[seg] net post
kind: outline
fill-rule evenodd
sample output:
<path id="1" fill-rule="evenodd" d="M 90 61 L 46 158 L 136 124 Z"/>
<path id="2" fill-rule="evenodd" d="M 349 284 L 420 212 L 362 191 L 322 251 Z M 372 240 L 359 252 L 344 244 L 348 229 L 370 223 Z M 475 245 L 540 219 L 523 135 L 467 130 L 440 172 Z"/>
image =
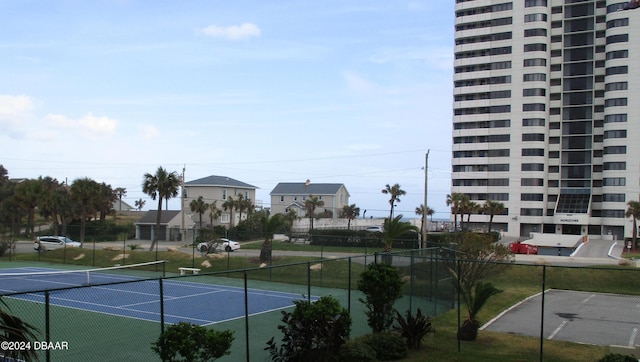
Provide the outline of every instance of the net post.
<path id="1" fill-rule="evenodd" d="M 48 290 L 46 290 L 45 293 L 45 339 L 47 343 L 47 345 L 49 345 L 50 339 L 50 295 Z M 47 347 L 46 352 L 46 361 L 49 362 L 51 361 L 50 351 Z"/>
<path id="2" fill-rule="evenodd" d="M 244 287 L 245 309 L 245 334 L 246 344 L 245 342 L 246 348 L 246 361 L 249 362 L 250 360 L 249 355 L 250 351 L 249 346 L 249 323 L 248 300 L 248 287 L 247 272 L 245 269 L 244 274 Z"/>
<path id="3" fill-rule="evenodd" d="M 88 270 L 86 270 L 86 285 L 90 285 L 90 271 Z"/>
<path id="4" fill-rule="evenodd" d="M 308 298 L 309 304 L 311 301 L 311 273 L 310 262 L 307 262 L 307 284 L 308 294 Z"/>
<path id="5" fill-rule="evenodd" d="M 160 301 L 159 299 L 160 309 L 160 316 L 161 334 L 164 333 L 165 329 L 164 307 L 163 286 L 163 280 L 164 279 L 160 278 L 158 279 L 159 283 L 159 295 Z"/>
<path id="6" fill-rule="evenodd" d="M 164 260 L 162 262 L 162 277 L 164 278 L 166 275 L 166 262 L 168 261 Z"/>

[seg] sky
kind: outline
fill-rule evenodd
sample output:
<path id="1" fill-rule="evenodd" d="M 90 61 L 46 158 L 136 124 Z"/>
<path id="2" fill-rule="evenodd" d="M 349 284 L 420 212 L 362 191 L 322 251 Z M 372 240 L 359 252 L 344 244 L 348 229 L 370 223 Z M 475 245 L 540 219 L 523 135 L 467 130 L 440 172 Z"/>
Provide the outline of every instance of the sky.
<path id="1" fill-rule="evenodd" d="M 350 194 L 350 201 L 371 217 L 388 215 L 389 197 L 380 191 L 388 184 L 398 184 L 408 193 L 400 199 L 394 213 L 416 218 L 415 208 L 424 203 L 425 183 L 428 206 L 437 211 L 433 218 L 449 218 L 445 201 L 451 186 L 451 111 L 452 107 L 454 4 L 451 0 L 328 0 L 324 1 L 282 0 L 186 0 L 182 1 L 146 0 L 0 0 L 0 162 L 8 171 L 10 178 L 34 178 L 48 176 L 70 183 L 84 177 L 127 189 L 123 200 L 133 206 L 137 199 L 147 200 L 144 209 L 155 209 L 157 204 L 141 191 L 144 173 L 154 173 L 160 167 L 183 174 L 187 182 L 211 175 L 227 176 L 258 187 L 256 201 L 268 208 L 272 189 L 280 182 L 343 183 Z M 179 201 L 169 200 L 169 209 L 179 209 Z"/>

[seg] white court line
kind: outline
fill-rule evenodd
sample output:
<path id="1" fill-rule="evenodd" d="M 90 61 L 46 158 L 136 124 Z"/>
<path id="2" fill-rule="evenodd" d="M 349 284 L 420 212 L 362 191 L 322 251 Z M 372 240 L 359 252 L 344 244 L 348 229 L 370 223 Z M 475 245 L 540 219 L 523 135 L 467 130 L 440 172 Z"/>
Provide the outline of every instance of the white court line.
<path id="1" fill-rule="evenodd" d="M 634 347 L 635 343 L 635 340 L 638 330 L 637 328 L 633 328 L 633 329 L 632 333 L 630 337 L 628 346 L 630 347 Z"/>
<path id="2" fill-rule="evenodd" d="M 562 323 L 546 338 L 550 340 L 554 338 L 554 336 L 569 322 L 566 320 L 562 322 Z"/>
<path id="3" fill-rule="evenodd" d="M 589 297 L 582 301 L 583 304 L 585 304 L 591 299 L 597 295 L 595 294 L 590 295 Z"/>

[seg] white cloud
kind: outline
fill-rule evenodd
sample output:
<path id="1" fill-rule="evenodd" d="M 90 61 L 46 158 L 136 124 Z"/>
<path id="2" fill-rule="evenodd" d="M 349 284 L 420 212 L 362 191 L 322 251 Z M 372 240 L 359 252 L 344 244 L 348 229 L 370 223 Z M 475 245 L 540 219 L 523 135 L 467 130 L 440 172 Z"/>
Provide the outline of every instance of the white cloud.
<path id="1" fill-rule="evenodd" d="M 155 126 L 151 125 L 143 125 L 145 126 L 141 126 L 140 131 L 143 138 L 143 139 L 148 140 L 154 139 L 159 135 L 159 131 Z"/>
<path id="2" fill-rule="evenodd" d="M 0 120 L 5 118 L 9 118 L 17 116 L 26 112 L 33 108 L 33 103 L 31 99 L 27 96 L 23 95 L 18 96 L 8 95 L 0 95 Z"/>
<path id="3" fill-rule="evenodd" d="M 362 93 L 366 92 L 370 92 L 376 89 L 375 84 L 365 79 L 359 75 L 350 71 L 348 71 L 343 74 L 343 76 L 348 88 L 353 91 Z"/>
<path id="4" fill-rule="evenodd" d="M 118 121 L 107 117 L 97 117 L 90 113 L 89 113 L 80 119 L 75 120 L 63 115 L 55 114 L 50 114 L 45 117 L 45 121 L 48 122 L 48 125 L 55 128 L 70 130 L 77 130 L 86 136 L 95 137 L 101 137 L 114 134 L 118 126 Z"/>
<path id="5" fill-rule="evenodd" d="M 247 39 L 253 37 L 257 37 L 261 35 L 261 31 L 257 25 L 250 23 L 242 23 L 244 24 L 224 27 L 219 26 L 215 25 L 210 25 L 200 30 L 204 35 L 215 38 L 222 38 L 230 40 L 238 40 Z"/>

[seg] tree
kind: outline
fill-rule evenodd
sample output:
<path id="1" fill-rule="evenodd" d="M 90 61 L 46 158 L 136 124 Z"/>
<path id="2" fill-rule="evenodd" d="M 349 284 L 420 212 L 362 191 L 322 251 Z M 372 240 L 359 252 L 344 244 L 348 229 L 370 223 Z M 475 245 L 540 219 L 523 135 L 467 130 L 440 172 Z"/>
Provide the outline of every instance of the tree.
<path id="1" fill-rule="evenodd" d="M 402 190 L 400 185 L 396 183 L 392 187 L 387 183 L 385 187 L 381 193 L 390 195 L 390 199 L 389 201 L 390 205 L 390 209 L 389 220 L 393 220 L 393 214 L 395 203 L 401 201 L 399 197 L 405 195 L 406 195 L 406 191 Z"/>
<path id="2" fill-rule="evenodd" d="M 319 300 L 312 302 L 305 300 L 294 301 L 295 307 L 292 312 L 281 311 L 284 324 L 277 327 L 285 335 L 282 339 L 282 345 L 278 347 L 273 336 L 266 344 L 272 361 L 336 361 L 341 347 L 348 339 L 352 322 L 348 310 L 342 307 L 337 299 L 331 296 L 323 296 Z"/>
<path id="3" fill-rule="evenodd" d="M 462 333 L 459 338 L 475 337 L 479 323 L 475 318 L 479 310 L 490 296 L 496 293 L 489 282 L 482 285 L 481 281 L 489 276 L 499 274 L 511 265 L 508 261 L 511 253 L 507 247 L 498 243 L 494 243 L 492 237 L 486 234 L 479 234 L 466 232 L 461 234 L 456 243 L 456 252 L 454 256 L 443 259 L 453 277 L 452 281 L 458 293 L 464 298 L 469 310 L 469 322 L 465 322 L 465 328 L 471 329 Z"/>
<path id="4" fill-rule="evenodd" d="M 205 204 L 203 197 L 199 195 L 198 199 L 195 199 L 191 201 L 190 206 L 190 211 L 198 213 L 199 217 L 199 227 L 202 228 L 202 216 L 210 206 L 206 202 Z"/>
<path id="5" fill-rule="evenodd" d="M 114 189 L 115 194 L 119 201 L 120 201 L 119 206 L 119 211 L 122 211 L 122 199 L 127 193 L 126 188 L 120 187 Z"/>
<path id="6" fill-rule="evenodd" d="M 453 193 L 448 195 L 447 196 L 446 201 L 446 205 L 451 207 L 451 212 L 454 216 L 454 230 L 458 231 L 457 220 L 457 214 L 461 212 L 464 201 L 466 195 L 461 193 Z M 462 219 L 461 222 L 462 225 Z"/>
<path id="7" fill-rule="evenodd" d="M 479 281 L 474 285 L 461 288 L 462 296 L 465 302 L 467 309 L 468 315 L 460 327 L 457 334 L 459 340 L 472 341 L 476 339 L 477 337 L 478 330 L 481 324 L 477 318 L 477 315 L 481 309 L 486 303 L 490 297 L 503 291 L 494 287 L 492 283 Z"/>
<path id="8" fill-rule="evenodd" d="M 481 206 L 475 202 L 473 201 L 468 200 L 464 203 L 463 208 L 465 214 L 466 212 L 467 216 L 467 230 L 470 230 L 470 218 L 472 213 L 476 213 L 481 210 Z"/>
<path id="9" fill-rule="evenodd" d="M 146 201 L 140 198 L 139 200 L 136 200 L 134 204 L 138 211 L 141 211 L 144 206 L 146 203 Z"/>
<path id="10" fill-rule="evenodd" d="M 423 204 L 422 204 L 418 207 L 416 207 L 415 211 L 416 215 L 420 216 L 423 221 L 420 228 L 420 232 L 421 238 L 423 234 L 424 236 L 424 228 L 426 228 L 426 217 L 429 216 L 432 218 L 432 216 L 435 212 L 435 210 Z"/>
<path id="11" fill-rule="evenodd" d="M 95 195 L 94 204 L 95 210 L 99 212 L 100 216 L 100 221 L 103 222 L 105 221 L 107 215 L 111 215 L 115 213 L 114 212 L 113 205 L 117 198 L 116 192 L 112 188 L 111 186 L 103 182 L 104 183 L 98 184 L 99 193 Z"/>
<path id="12" fill-rule="evenodd" d="M 282 214 L 276 214 L 271 216 L 266 212 L 260 217 L 260 222 L 264 236 L 264 241 L 261 248 L 260 257 L 260 262 L 265 262 L 271 260 L 272 254 L 272 246 L 273 236 L 276 231 L 284 226 L 286 222 Z"/>
<path id="13" fill-rule="evenodd" d="M 366 313 L 368 325 L 372 328 L 372 333 L 379 333 L 390 329 L 394 321 L 394 311 L 393 306 L 395 301 L 402 296 L 401 291 L 403 282 L 396 268 L 386 263 L 372 263 L 367 266 L 365 270 L 361 275 L 357 285 L 359 290 L 364 294 L 365 298 L 359 298 L 359 301 L 365 304 L 367 311 Z"/>
<path id="14" fill-rule="evenodd" d="M 70 190 L 71 197 L 75 203 L 79 205 L 81 213 L 80 242 L 83 247 L 84 244 L 86 222 L 90 211 L 96 198 L 96 195 L 100 193 L 100 185 L 91 179 L 89 178 L 81 178 L 73 181 Z"/>
<path id="15" fill-rule="evenodd" d="M 503 213 L 505 209 L 505 208 L 504 204 L 500 202 L 489 200 L 487 200 L 483 206 L 483 210 L 484 212 L 489 214 L 489 217 L 488 232 L 492 232 L 492 227 L 494 215 Z"/>
<path id="16" fill-rule="evenodd" d="M 310 221 L 310 227 L 309 231 L 313 230 L 313 220 L 315 216 L 315 212 L 316 208 L 325 206 L 324 205 L 324 201 L 320 200 L 318 196 L 310 195 L 305 201 L 305 208 Z"/>
<path id="17" fill-rule="evenodd" d="M 216 200 L 209 205 L 209 212 L 210 222 L 211 228 L 213 228 L 214 220 L 216 220 L 220 217 L 222 213 L 220 209 L 218 209 Z"/>
<path id="18" fill-rule="evenodd" d="M 244 198 L 243 194 L 238 194 L 237 198 L 235 202 L 239 215 L 239 221 L 242 221 L 242 215 L 245 210 L 246 210 L 248 214 L 253 207 L 253 205 L 250 199 Z"/>
<path id="19" fill-rule="evenodd" d="M 360 208 L 355 205 L 357 204 L 353 204 L 349 205 L 344 205 L 340 215 L 343 218 L 347 218 L 348 220 L 348 229 L 349 231 L 350 227 L 351 220 L 358 218 L 358 217 L 360 213 Z"/>
<path id="20" fill-rule="evenodd" d="M 632 217 L 633 221 L 632 228 L 632 247 L 634 250 L 636 249 L 637 235 L 638 234 L 637 221 L 640 217 L 640 202 L 632 200 L 627 202 L 628 208 L 625 213 L 625 217 Z"/>
<path id="21" fill-rule="evenodd" d="M 298 218 L 297 212 L 292 208 L 291 208 L 284 214 L 284 218 L 286 225 L 288 234 L 288 238 L 290 242 L 291 241 L 293 226 L 294 223 Z"/>
<path id="22" fill-rule="evenodd" d="M 230 227 L 234 227 L 234 210 L 236 207 L 236 201 L 230 196 L 228 196 L 225 201 L 222 205 L 223 209 L 226 211 L 228 210 L 230 214 Z"/>
<path id="23" fill-rule="evenodd" d="M 154 200 L 158 199 L 158 206 L 155 230 L 150 250 L 153 250 L 157 243 L 160 231 L 160 227 L 162 206 L 162 200 L 165 199 L 167 200 L 177 196 L 179 187 L 181 183 L 180 177 L 175 171 L 171 172 L 168 172 L 160 166 L 154 175 L 147 173 L 144 176 L 143 187 L 143 191 Z"/>
<path id="24" fill-rule="evenodd" d="M 0 298 L 0 341 L 4 347 L 5 342 L 18 343 L 24 344 L 29 343 L 33 347 L 33 342 L 41 340 L 36 334 L 39 332 L 34 326 L 24 321 L 19 317 L 12 315 L 8 312 L 8 305 Z M 2 351 L 3 360 L 12 361 L 16 360 L 25 361 L 38 361 L 38 355 L 35 348 L 19 349 L 12 350 L 3 348 Z"/>
<path id="25" fill-rule="evenodd" d="M 384 220 L 383 229 L 383 240 L 384 247 L 383 251 L 386 253 L 390 253 L 392 251 L 392 247 L 393 241 L 397 240 L 402 236 L 411 231 L 418 232 L 418 228 L 410 223 L 401 221 L 403 215 L 401 214 L 391 220 L 387 219 Z M 391 256 L 387 255 L 384 259 L 391 265 Z"/>
<path id="26" fill-rule="evenodd" d="M 34 235 L 35 227 L 35 210 L 41 201 L 41 197 L 44 191 L 42 178 L 37 179 L 27 179 L 17 184 L 15 188 L 15 196 L 18 204 L 27 214 L 27 222 L 26 233 L 30 236 Z"/>
<path id="27" fill-rule="evenodd" d="M 162 361 L 211 361 L 226 355 L 231 354 L 229 350 L 234 340 L 234 332 L 229 330 L 219 331 L 192 324 L 185 322 L 180 322 L 170 326 L 161 334 L 156 342 L 151 346 L 152 350 L 158 354 Z"/>

